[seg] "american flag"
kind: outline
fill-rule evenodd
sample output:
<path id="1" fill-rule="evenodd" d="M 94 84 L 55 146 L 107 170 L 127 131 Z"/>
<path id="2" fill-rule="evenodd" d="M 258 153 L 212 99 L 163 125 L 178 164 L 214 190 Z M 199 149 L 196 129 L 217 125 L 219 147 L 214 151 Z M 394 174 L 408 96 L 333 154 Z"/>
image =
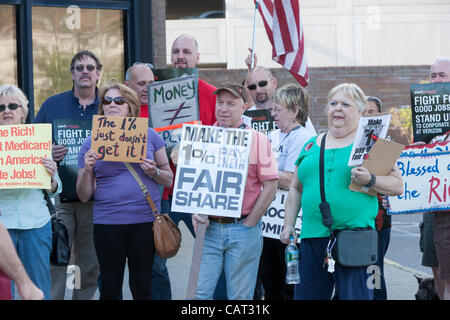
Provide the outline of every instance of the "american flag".
<path id="1" fill-rule="evenodd" d="M 287 69 L 302 86 L 306 86 L 309 81 L 308 70 L 304 50 L 304 39 L 300 11 L 299 0 L 254 0 L 259 2 L 259 11 L 263 20 L 266 31 L 273 48 L 272 59 L 277 62 Z"/>

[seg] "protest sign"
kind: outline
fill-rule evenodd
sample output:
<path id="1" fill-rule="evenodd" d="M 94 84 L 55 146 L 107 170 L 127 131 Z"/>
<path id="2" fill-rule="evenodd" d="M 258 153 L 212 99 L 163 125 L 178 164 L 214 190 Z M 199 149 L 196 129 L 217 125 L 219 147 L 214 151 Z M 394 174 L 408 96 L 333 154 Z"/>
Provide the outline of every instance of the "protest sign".
<path id="1" fill-rule="evenodd" d="M 6 125 L 0 126 L 0 189 L 18 189 L 27 188 L 50 189 L 51 185 L 51 178 L 41 161 L 43 157 L 51 158 L 52 138 L 52 128 L 51 124 L 24 124 L 22 125 Z"/>
<path id="2" fill-rule="evenodd" d="M 349 159 L 348 166 L 356 166 L 361 165 L 367 155 L 378 138 L 385 138 L 388 130 L 391 117 L 391 114 L 382 113 L 378 115 L 362 116 L 361 117 L 359 122 L 356 136 Z"/>
<path id="3" fill-rule="evenodd" d="M 285 203 L 287 198 L 288 190 L 278 189 L 274 199 L 271 204 L 262 218 L 262 226 L 263 236 L 266 237 L 280 240 L 280 234 L 283 229 L 285 210 Z M 302 211 L 301 209 L 296 220 L 295 229 L 298 235 L 299 233 L 300 235 Z"/>
<path id="4" fill-rule="evenodd" d="M 450 142 L 443 142 L 434 144 L 407 147 L 402 153 L 397 163 L 403 179 L 404 186 L 402 195 L 388 197 L 389 201 L 388 214 L 420 213 L 432 211 L 445 211 L 450 210 L 450 171 Z"/>
<path id="5" fill-rule="evenodd" d="M 179 123 L 179 124 L 172 125 L 164 127 L 154 128 L 154 129 L 161 137 L 164 141 L 166 145 L 165 146 L 166 152 L 168 156 L 169 160 L 172 151 L 174 147 L 178 145 L 181 139 L 181 135 L 183 123 Z M 201 122 L 199 121 L 194 121 L 190 122 L 185 123 L 187 124 L 201 124 Z"/>
<path id="6" fill-rule="evenodd" d="M 93 115 L 91 148 L 100 155 L 99 160 L 112 161 L 142 163 L 146 156 L 148 127 L 148 119 L 140 117 L 127 117 L 115 116 Z"/>
<path id="7" fill-rule="evenodd" d="M 271 131 L 275 130 L 278 128 L 271 114 L 270 109 L 263 109 L 259 110 L 249 110 L 245 111 L 243 119 L 246 124 L 254 129 L 267 135 Z"/>
<path id="8" fill-rule="evenodd" d="M 199 120 L 198 93 L 198 84 L 195 75 L 187 75 L 178 78 L 156 82 L 147 86 L 148 90 L 149 122 L 150 127 L 156 128 L 168 126 L 181 123 Z"/>
<path id="9" fill-rule="evenodd" d="M 445 83 L 412 84 L 410 87 L 412 119 L 414 141 L 422 141 L 429 143 L 435 136 L 443 134 L 449 130 L 450 130 L 450 82 Z"/>
<path id="10" fill-rule="evenodd" d="M 172 201 L 172 211 L 229 217 L 241 217 L 243 196 L 246 182 L 252 134 L 252 130 L 184 124 L 182 132 L 177 164 L 177 168 Z"/>
<path id="11" fill-rule="evenodd" d="M 54 141 L 59 145 L 63 145 L 67 147 L 67 152 L 63 159 L 58 164 L 58 172 L 63 184 L 63 189 L 60 195 L 60 200 L 62 203 L 71 202 L 78 202 L 79 200 L 76 193 L 76 180 L 78 172 L 78 153 L 85 139 L 91 136 L 92 120 L 64 119 L 55 119 L 53 122 L 53 129 Z"/>

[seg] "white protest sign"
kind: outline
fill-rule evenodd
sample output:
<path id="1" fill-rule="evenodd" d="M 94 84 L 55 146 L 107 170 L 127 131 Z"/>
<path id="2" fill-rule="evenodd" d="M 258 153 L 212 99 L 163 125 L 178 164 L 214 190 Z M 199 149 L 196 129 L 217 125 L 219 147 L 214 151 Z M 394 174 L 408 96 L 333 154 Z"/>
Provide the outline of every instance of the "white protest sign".
<path id="1" fill-rule="evenodd" d="M 354 144 L 349 159 L 348 166 L 356 166 L 361 165 L 364 159 L 367 155 L 371 149 L 375 142 L 377 138 L 385 138 L 388 131 L 391 117 L 391 114 L 378 114 L 380 115 L 361 116 L 359 123 L 357 132 Z"/>
<path id="2" fill-rule="evenodd" d="M 262 226 L 263 236 L 266 237 L 276 239 L 280 239 L 280 234 L 283 229 L 284 220 L 285 212 L 285 203 L 287 198 L 288 190 L 278 189 L 274 199 L 266 212 L 262 218 Z M 300 234 L 301 226 L 302 211 L 301 209 L 296 220 L 295 229 L 298 235 Z"/>
<path id="3" fill-rule="evenodd" d="M 450 210 L 450 142 L 439 143 L 419 146 L 409 147 L 403 151 L 397 163 L 403 179 L 404 185 L 403 195 L 395 196 L 388 197 L 389 201 L 388 214 L 420 213 L 432 211 L 443 211 Z"/>
<path id="4" fill-rule="evenodd" d="M 207 126 L 188 124 L 184 124 L 182 130 L 172 202 L 172 211 L 240 218 L 242 209 L 244 191 L 246 182 L 252 135 L 252 130 Z"/>

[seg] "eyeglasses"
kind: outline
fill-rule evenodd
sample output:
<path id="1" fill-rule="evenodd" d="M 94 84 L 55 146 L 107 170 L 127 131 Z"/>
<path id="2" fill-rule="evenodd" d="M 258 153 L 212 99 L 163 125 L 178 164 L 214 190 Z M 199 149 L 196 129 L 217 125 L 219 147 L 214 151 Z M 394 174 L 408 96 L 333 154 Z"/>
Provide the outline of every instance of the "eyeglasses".
<path id="1" fill-rule="evenodd" d="M 153 65 L 149 63 L 137 62 L 136 61 L 133 65 L 133 66 L 140 65 L 144 65 L 150 69 L 153 69 Z"/>
<path id="2" fill-rule="evenodd" d="M 114 101 L 116 105 L 121 105 L 125 103 L 127 103 L 126 99 L 122 97 L 118 97 L 112 98 L 108 96 L 104 96 L 102 100 L 103 105 L 108 105 L 112 103 Z"/>
<path id="3" fill-rule="evenodd" d="M 20 105 L 16 103 L 11 103 L 7 105 L 0 105 L 0 112 L 6 111 L 5 110 L 7 106 L 9 110 L 15 110 L 21 106 L 22 105 Z"/>
<path id="4" fill-rule="evenodd" d="M 90 72 L 94 71 L 96 68 L 97 67 L 91 64 L 85 65 L 87 66 L 80 64 L 75 66 L 75 70 L 79 72 L 83 72 L 86 66 L 86 70 Z"/>
<path id="5" fill-rule="evenodd" d="M 268 83 L 268 81 L 266 80 L 262 80 L 264 81 L 261 81 L 256 84 L 252 84 L 247 86 L 248 89 L 253 91 L 254 90 L 258 87 L 257 86 L 261 87 L 261 88 L 266 86 Z"/>

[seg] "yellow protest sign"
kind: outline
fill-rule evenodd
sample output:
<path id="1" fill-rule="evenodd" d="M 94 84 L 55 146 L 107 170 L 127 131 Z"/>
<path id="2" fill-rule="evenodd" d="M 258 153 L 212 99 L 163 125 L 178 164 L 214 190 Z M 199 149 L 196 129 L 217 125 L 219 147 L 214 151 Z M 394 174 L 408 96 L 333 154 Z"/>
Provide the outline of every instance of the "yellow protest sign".
<path id="1" fill-rule="evenodd" d="M 41 161 L 43 157 L 51 158 L 52 136 L 52 128 L 51 124 L 22 124 L 20 125 L 4 125 L 0 126 L 0 189 L 32 188 L 45 189 L 50 189 L 51 182 L 51 178 Z"/>
<path id="2" fill-rule="evenodd" d="M 101 158 L 98 160 L 141 163 L 146 156 L 148 127 L 148 119 L 140 117 L 126 117 L 116 116 L 94 115 L 92 125 L 91 149 L 98 153 Z"/>

